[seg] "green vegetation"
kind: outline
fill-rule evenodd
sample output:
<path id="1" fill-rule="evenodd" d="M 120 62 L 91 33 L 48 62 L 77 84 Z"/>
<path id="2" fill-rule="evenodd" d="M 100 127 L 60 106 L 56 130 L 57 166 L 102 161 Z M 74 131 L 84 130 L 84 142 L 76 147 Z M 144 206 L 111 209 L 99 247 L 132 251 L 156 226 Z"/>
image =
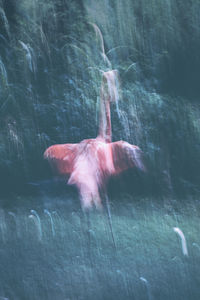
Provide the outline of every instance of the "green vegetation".
<path id="1" fill-rule="evenodd" d="M 57 197 L 47 199 L 46 197 L 18 199 L 16 207 L 10 209 L 1 209 L 0 246 L 1 255 L 0 259 L 1 271 L 0 296 L 10 299 L 22 300 L 43 299 L 89 299 L 136 299 L 141 300 L 158 299 L 167 300 L 171 299 L 182 300 L 190 299 L 199 300 L 200 269 L 199 271 L 200 255 L 199 220 L 199 201 L 191 199 L 183 205 L 174 200 L 156 201 L 150 198 L 133 198 L 126 195 L 120 195 L 120 201 L 111 198 L 111 206 L 113 230 L 116 244 L 116 251 L 113 244 L 106 214 L 93 211 L 90 215 L 90 226 L 78 206 L 79 201 L 76 197 L 64 199 Z M 180 238 L 174 231 L 173 227 L 179 227 L 185 235 L 188 251 L 188 256 L 183 256 Z M 35 211 L 39 214 L 41 225 L 41 233 L 35 215 Z M 52 224 L 48 213 L 51 213 Z M 48 212 L 43 210 L 48 207 Z"/>
<path id="2" fill-rule="evenodd" d="M 115 141 L 120 138 L 139 145 L 144 151 L 150 170 L 149 183 L 155 192 L 199 192 L 198 186 L 200 171 L 199 90 L 200 62 L 199 58 L 200 38 L 199 21 L 200 2 L 195 0 L 188 1 L 177 1 L 169 0 L 157 3 L 153 0 L 132 1 L 127 0 L 125 6 L 123 0 L 111 1 L 60 1 L 24 0 L 17 4 L 11 0 L 0 0 L 0 121 L 1 125 L 0 140 L 0 168 L 2 192 L 24 193 L 28 182 L 46 178 L 49 172 L 44 164 L 42 155 L 46 147 L 55 143 L 76 142 L 89 137 L 95 137 L 98 126 L 98 102 L 101 70 L 118 69 L 121 80 L 121 98 L 119 102 L 120 119 L 113 106 L 113 137 Z M 94 22 L 101 30 L 105 44 L 105 51 L 110 63 L 102 58 L 102 42 L 93 25 Z"/>
<path id="3" fill-rule="evenodd" d="M 34 299 L 65 300 L 81 299 L 94 300 L 128 299 L 147 300 L 199 300 L 200 271 L 199 204 L 200 156 L 200 81 L 200 0 L 170 0 L 163 1 L 147 0 L 103 0 L 99 1 L 85 0 L 20 0 L 0 0 L 0 194 L 0 262 L 1 268 L 0 299 L 30 300 Z M 59 143 L 72 143 L 97 136 L 98 130 L 99 93 L 101 81 L 101 72 L 111 69 L 119 70 L 120 84 L 119 108 L 112 106 L 113 140 L 124 140 L 140 146 L 144 153 L 148 172 L 145 176 L 139 176 L 133 170 L 125 174 L 121 180 L 113 179 L 108 187 L 116 249 L 114 247 L 106 213 L 91 212 L 88 217 L 81 210 L 77 195 L 70 189 L 66 190 L 66 184 L 48 182 L 51 173 L 43 159 L 43 152 L 49 145 Z M 174 226 L 180 228 L 186 237 L 188 256 L 183 256 L 180 237 L 173 231 Z M 98 28 L 102 34 L 105 51 L 104 57 L 102 40 Z"/>

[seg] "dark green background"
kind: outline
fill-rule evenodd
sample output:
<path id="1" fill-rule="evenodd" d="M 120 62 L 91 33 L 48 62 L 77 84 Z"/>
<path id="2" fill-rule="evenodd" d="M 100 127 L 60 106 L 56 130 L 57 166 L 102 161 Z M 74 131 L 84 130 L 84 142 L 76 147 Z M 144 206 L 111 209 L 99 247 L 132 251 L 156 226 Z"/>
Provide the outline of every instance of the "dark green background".
<path id="1" fill-rule="evenodd" d="M 0 299 L 21 300 L 200 300 L 200 237 L 199 233 L 200 203 L 199 199 L 200 153 L 200 4 L 198 0 L 25 0 L 0 0 L 0 264 L 1 270 Z M 99 94 L 101 83 L 101 72 L 112 68 L 119 71 L 121 88 L 118 113 L 114 103 L 111 108 L 114 141 L 122 139 L 140 146 L 143 151 L 148 172 L 144 175 L 131 170 L 119 178 L 113 179 L 108 188 L 114 246 L 104 198 L 102 199 L 104 210 L 100 212 L 93 210 L 86 214 L 81 209 L 78 194 L 64 183 L 52 180 L 51 170 L 43 158 L 43 152 L 50 145 L 57 143 L 77 143 L 86 138 L 96 137 L 98 130 Z M 112 66 L 105 63 L 101 54 L 101 43 L 91 23 L 95 23 L 101 31 L 105 42 L 105 51 Z M 189 255 L 184 255 L 180 236 L 173 230 L 178 227 L 184 233 Z"/>
<path id="2" fill-rule="evenodd" d="M 101 70 L 106 71 L 110 67 L 102 60 L 100 40 L 90 23 L 95 23 L 101 30 L 105 44 L 105 50 L 113 68 L 119 71 L 121 82 L 121 98 L 119 102 L 120 119 L 113 104 L 112 110 L 113 140 L 123 139 L 140 146 L 144 153 L 149 172 L 145 178 L 137 179 L 133 171 L 125 175 L 126 183 L 121 189 L 132 190 L 133 180 L 141 184 L 136 184 L 138 191 L 144 190 L 148 193 L 171 193 L 186 194 L 197 193 L 200 174 L 200 108 L 199 104 L 200 90 L 199 80 L 200 76 L 200 2 L 196 0 L 185 1 L 171 0 L 162 1 L 148 0 L 135 1 L 131 0 L 76 1 L 56 0 L 20 1 L 0 0 L 0 176 L 1 194 L 20 194 L 32 192 L 30 183 L 43 181 L 51 176 L 48 168 L 43 159 L 43 152 L 49 145 L 57 143 L 77 143 L 83 139 L 95 137 L 98 131 L 98 104 L 101 79 Z"/>

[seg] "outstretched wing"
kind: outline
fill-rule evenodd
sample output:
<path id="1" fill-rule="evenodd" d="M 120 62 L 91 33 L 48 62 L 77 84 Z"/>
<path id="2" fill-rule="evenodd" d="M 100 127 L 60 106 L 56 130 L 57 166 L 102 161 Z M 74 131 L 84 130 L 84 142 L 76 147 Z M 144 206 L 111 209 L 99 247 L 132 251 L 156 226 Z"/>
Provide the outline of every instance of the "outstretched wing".
<path id="1" fill-rule="evenodd" d="M 142 152 L 139 147 L 135 146 L 123 141 L 117 141 L 119 142 L 115 142 L 111 143 L 112 153 L 114 168 L 115 170 L 114 175 L 116 175 L 128 169 L 136 167 L 136 168 L 142 170 L 140 171 L 144 171 L 146 170 L 144 165 L 143 162 L 142 156 Z"/>
<path id="2" fill-rule="evenodd" d="M 78 151 L 78 144 L 57 144 L 59 145 L 54 145 L 49 147 L 45 152 L 44 154 L 44 158 L 48 160 L 51 166 L 55 172 L 61 175 L 69 175 L 73 171 L 75 158 Z"/>

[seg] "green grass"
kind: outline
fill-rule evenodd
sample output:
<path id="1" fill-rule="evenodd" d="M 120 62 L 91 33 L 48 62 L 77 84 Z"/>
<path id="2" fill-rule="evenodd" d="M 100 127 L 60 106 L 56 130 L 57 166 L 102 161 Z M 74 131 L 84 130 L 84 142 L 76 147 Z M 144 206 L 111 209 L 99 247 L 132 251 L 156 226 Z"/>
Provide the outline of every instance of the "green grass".
<path id="1" fill-rule="evenodd" d="M 116 245 L 115 249 L 112 240 L 106 213 L 91 212 L 89 216 L 90 226 L 78 205 L 78 199 L 65 198 L 39 198 L 16 199 L 18 208 L 1 209 L 0 223 L 0 263 L 1 269 L 0 296 L 12 299 L 100 299 L 177 299 L 199 299 L 200 269 L 199 203 L 193 199 L 182 203 L 175 200 L 141 199 L 134 199 L 126 195 L 121 195 L 119 199 L 111 199 L 112 224 Z M 173 227 L 179 227 L 184 233 L 188 248 L 188 257 L 183 255 L 179 236 L 173 231 Z M 30 215 L 30 209 L 35 209 L 40 216 L 42 231 L 41 237 L 36 225 Z M 49 216 L 44 213 L 44 208 L 48 208 L 52 215 L 55 232 L 54 236 Z"/>

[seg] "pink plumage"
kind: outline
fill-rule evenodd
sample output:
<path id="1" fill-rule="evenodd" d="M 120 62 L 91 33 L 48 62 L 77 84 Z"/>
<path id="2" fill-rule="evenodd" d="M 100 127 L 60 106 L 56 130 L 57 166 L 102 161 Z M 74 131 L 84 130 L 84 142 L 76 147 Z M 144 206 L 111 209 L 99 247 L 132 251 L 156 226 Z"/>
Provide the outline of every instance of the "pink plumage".
<path id="1" fill-rule="evenodd" d="M 94 139 L 86 139 L 77 144 L 66 144 L 54 145 L 50 147 L 45 151 L 44 156 L 49 162 L 53 169 L 59 174 L 69 177 L 68 184 L 74 184 L 79 189 L 81 204 L 83 209 L 91 208 L 94 204 L 99 210 L 101 207 L 101 200 L 99 192 L 103 188 L 105 189 L 106 184 L 109 177 L 117 175 L 126 170 L 135 167 L 136 167 L 144 171 L 146 171 L 141 158 L 141 151 L 139 147 L 130 144 L 124 141 L 111 142 L 112 138 L 110 108 L 110 101 L 116 101 L 118 97 L 117 82 L 117 70 L 111 70 L 113 71 L 104 72 L 102 81 L 101 90 L 100 116 L 99 131 L 99 135 Z"/>

